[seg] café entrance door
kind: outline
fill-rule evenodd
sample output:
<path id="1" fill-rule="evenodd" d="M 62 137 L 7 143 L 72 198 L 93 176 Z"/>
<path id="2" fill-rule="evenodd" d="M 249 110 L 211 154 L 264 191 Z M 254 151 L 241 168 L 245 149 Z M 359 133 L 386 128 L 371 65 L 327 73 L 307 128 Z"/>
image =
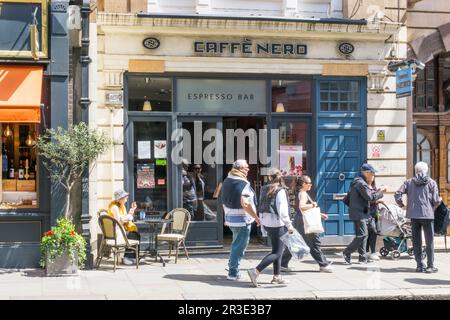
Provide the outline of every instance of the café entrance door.
<path id="1" fill-rule="evenodd" d="M 244 133 L 245 140 L 234 138 L 234 142 L 231 146 L 234 148 L 233 159 L 227 159 L 224 149 L 224 161 L 223 180 L 226 178 L 232 167 L 232 162 L 238 159 L 245 159 L 249 164 L 249 172 L 247 178 L 255 192 L 257 199 L 259 199 L 260 187 L 264 184 L 263 177 L 261 174 L 261 169 L 262 165 L 260 161 L 259 152 L 260 143 L 259 129 L 266 129 L 266 121 L 265 117 L 223 117 L 223 125 L 224 137 L 229 138 L 226 132 L 228 130 L 233 130 L 238 136 L 238 130 L 242 130 L 240 134 Z M 259 228 L 254 225 L 251 234 L 251 241 L 265 243 L 265 240 L 263 239 Z M 231 231 L 228 227 L 224 226 L 224 242 L 231 242 Z M 244 151 L 241 155 L 239 151 L 240 146 Z M 226 138 L 227 148 L 231 145 Z M 252 136 L 252 128 L 254 131 L 255 136 Z"/>

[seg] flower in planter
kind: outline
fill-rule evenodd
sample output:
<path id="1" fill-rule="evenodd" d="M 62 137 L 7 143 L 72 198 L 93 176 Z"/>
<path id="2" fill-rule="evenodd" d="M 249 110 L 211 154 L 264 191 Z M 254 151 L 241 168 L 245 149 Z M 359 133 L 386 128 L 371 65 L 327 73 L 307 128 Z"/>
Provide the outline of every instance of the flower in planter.
<path id="1" fill-rule="evenodd" d="M 40 266 L 46 267 L 47 262 L 51 263 L 58 257 L 68 254 L 73 262 L 75 258 L 75 252 L 77 252 L 78 258 L 78 265 L 81 269 L 86 261 L 86 242 L 84 238 L 74 231 L 75 227 L 73 223 L 67 218 L 61 218 L 57 220 L 57 224 L 48 231 L 44 233 L 40 243 L 41 257 Z"/>

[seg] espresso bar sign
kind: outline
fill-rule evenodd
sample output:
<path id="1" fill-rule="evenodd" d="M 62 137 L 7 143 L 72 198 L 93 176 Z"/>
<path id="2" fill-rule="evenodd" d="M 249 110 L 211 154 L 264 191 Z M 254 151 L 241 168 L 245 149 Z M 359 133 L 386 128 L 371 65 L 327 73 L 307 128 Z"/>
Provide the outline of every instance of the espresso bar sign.
<path id="1" fill-rule="evenodd" d="M 246 39 L 242 42 L 232 42 L 210 41 L 194 41 L 194 53 L 197 55 L 231 56 L 271 56 L 276 57 L 285 56 L 295 57 L 307 55 L 307 46 L 303 44 L 274 42 L 273 43 L 267 42 L 256 42 Z"/>
<path id="2" fill-rule="evenodd" d="M 178 112 L 207 112 L 211 113 L 224 112 L 266 112 L 266 85 L 264 80 L 223 79 L 177 79 L 177 93 L 176 98 Z"/>

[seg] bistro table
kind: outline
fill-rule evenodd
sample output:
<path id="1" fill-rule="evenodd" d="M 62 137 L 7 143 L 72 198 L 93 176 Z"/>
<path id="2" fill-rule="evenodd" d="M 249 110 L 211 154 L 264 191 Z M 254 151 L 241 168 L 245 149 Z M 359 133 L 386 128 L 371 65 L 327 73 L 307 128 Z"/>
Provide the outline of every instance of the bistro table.
<path id="1" fill-rule="evenodd" d="M 149 225 L 149 246 L 143 256 L 138 259 L 148 257 L 146 256 L 155 257 L 156 259 L 160 258 L 160 262 L 165 266 L 165 261 L 159 253 L 157 249 L 156 242 L 156 237 L 158 233 L 164 224 L 170 223 L 173 221 L 169 219 L 164 219 L 158 216 L 146 216 L 145 219 L 139 221 Z"/>

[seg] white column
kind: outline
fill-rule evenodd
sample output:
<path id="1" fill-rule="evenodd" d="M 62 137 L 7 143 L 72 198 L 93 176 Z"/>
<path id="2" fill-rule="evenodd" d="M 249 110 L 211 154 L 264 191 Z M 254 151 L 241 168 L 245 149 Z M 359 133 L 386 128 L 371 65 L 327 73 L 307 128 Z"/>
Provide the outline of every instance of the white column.
<path id="1" fill-rule="evenodd" d="M 329 10 L 331 18 L 342 18 L 343 16 L 343 0 L 330 0 L 330 10 Z"/>
<path id="2" fill-rule="evenodd" d="M 211 13 L 211 0 L 196 0 L 196 13 L 201 14 L 207 14 Z"/>
<path id="3" fill-rule="evenodd" d="M 158 0 L 148 0 L 147 5 L 147 12 L 150 13 L 155 13 L 160 11 L 159 8 Z"/>
<path id="4" fill-rule="evenodd" d="M 283 0 L 283 10 L 284 16 L 289 17 L 295 17 L 295 16 L 298 12 L 298 1 L 296 0 Z"/>

